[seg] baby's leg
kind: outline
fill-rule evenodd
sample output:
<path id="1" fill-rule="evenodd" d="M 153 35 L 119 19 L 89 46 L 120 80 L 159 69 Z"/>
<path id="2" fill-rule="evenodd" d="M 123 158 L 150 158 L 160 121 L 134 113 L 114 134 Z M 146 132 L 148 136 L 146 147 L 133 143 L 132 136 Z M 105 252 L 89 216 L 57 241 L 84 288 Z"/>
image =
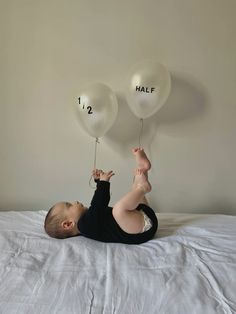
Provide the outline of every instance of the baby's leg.
<path id="1" fill-rule="evenodd" d="M 151 191 L 151 185 L 147 179 L 147 177 L 141 169 L 136 169 L 136 173 L 132 190 L 129 192 L 120 200 L 114 205 L 112 213 L 115 219 L 121 228 L 125 231 L 129 233 L 137 233 L 141 232 L 144 224 L 143 216 L 141 212 L 135 210 L 142 201 L 145 196 L 145 194 Z"/>
<path id="2" fill-rule="evenodd" d="M 142 169 L 148 181 L 148 169 L 149 171 L 151 167 L 151 163 L 147 157 L 146 154 L 142 148 L 133 148 L 132 151 L 136 158 L 136 161 L 138 168 Z M 145 204 L 149 206 L 148 200 L 147 199 L 144 194 L 144 196 L 139 202 Z M 134 189 L 136 184 L 134 183 L 133 184 L 133 189 Z M 134 182 L 135 176 L 134 175 L 133 182 Z M 135 170 L 136 172 L 136 169 Z"/>
<path id="3" fill-rule="evenodd" d="M 140 201 L 140 203 L 145 204 L 148 206 L 149 206 L 148 200 L 147 199 L 145 195 L 144 195 Z M 134 183 L 133 184 L 132 189 L 135 189 L 136 188 L 136 184 Z M 146 174 L 147 180 L 148 178 L 147 173 L 144 172 L 145 176 Z M 135 177 L 134 175 L 133 181 L 133 183 L 135 179 Z"/>
<path id="4" fill-rule="evenodd" d="M 151 191 L 151 185 L 147 178 L 147 177 L 144 172 L 140 169 L 136 169 L 136 176 L 135 174 L 132 190 L 129 192 L 119 201 L 126 209 L 131 210 L 135 209 L 138 205 L 145 195 L 147 193 Z"/>

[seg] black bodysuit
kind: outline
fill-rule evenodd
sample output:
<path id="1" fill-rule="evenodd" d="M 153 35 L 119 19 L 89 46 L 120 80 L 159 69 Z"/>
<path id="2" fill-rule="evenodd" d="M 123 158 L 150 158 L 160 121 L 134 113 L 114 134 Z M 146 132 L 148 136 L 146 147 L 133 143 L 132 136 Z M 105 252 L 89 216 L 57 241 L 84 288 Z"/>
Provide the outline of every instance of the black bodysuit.
<path id="1" fill-rule="evenodd" d="M 97 184 L 97 188 L 92 199 L 91 204 L 87 211 L 81 216 L 77 224 L 80 231 L 80 235 L 99 241 L 106 242 L 114 242 L 130 244 L 139 244 L 147 241 L 153 238 L 157 230 L 158 225 L 158 221 L 156 215 L 153 210 L 145 204 L 139 204 L 136 210 L 143 210 L 147 216 L 151 219 L 152 223 L 152 227 L 148 230 L 144 232 L 135 234 L 131 234 L 123 231 L 114 218 L 112 214 L 112 207 L 108 206 L 110 199 L 110 181 L 102 181 L 96 180 Z"/>

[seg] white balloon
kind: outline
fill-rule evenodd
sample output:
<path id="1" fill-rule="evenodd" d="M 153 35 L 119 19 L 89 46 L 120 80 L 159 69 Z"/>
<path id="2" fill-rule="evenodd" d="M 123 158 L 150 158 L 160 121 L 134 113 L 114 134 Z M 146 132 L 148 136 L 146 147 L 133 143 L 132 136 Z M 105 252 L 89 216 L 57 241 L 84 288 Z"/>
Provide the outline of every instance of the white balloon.
<path id="1" fill-rule="evenodd" d="M 145 119 L 151 116 L 159 110 L 163 106 L 167 99 L 169 95 L 171 87 L 171 79 L 170 74 L 164 65 L 158 62 L 152 61 L 147 61 L 138 64 L 131 70 L 128 79 L 128 86 L 126 92 L 126 96 L 128 104 L 133 113 L 139 118 Z"/>
<path id="2" fill-rule="evenodd" d="M 118 105 L 116 96 L 112 90 L 106 85 L 101 83 L 95 83 L 81 90 L 77 98 L 77 102 L 76 106 L 78 114 L 78 118 L 81 126 L 87 133 L 93 137 L 98 138 L 104 135 L 110 128 L 113 124 L 116 118 L 118 110 Z"/>

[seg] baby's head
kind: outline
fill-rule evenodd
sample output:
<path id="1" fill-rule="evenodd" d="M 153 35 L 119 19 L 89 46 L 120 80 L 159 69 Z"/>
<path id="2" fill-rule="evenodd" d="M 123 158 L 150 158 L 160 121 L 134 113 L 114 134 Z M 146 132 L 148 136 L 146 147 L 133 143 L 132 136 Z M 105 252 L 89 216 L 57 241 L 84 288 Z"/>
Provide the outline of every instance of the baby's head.
<path id="1" fill-rule="evenodd" d="M 77 225 L 77 223 L 82 213 L 83 213 L 88 209 L 76 200 L 74 203 L 64 202 L 60 202 L 51 207 L 48 212 L 45 218 L 44 226 L 45 230 L 50 237 L 61 239 L 66 238 L 78 235 L 79 231 Z"/>

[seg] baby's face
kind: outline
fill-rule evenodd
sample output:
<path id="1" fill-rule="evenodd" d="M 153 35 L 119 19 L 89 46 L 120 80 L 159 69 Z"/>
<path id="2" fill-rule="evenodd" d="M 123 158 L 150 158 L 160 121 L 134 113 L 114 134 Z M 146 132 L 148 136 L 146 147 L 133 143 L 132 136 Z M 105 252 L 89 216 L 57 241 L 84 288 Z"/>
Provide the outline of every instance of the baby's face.
<path id="1" fill-rule="evenodd" d="M 72 203 L 68 202 L 61 202 L 56 204 L 54 208 L 54 213 L 56 214 L 64 212 L 68 218 L 71 218 L 76 221 L 80 218 L 81 214 L 85 212 L 87 209 L 83 204 L 78 201 L 76 201 Z"/>

